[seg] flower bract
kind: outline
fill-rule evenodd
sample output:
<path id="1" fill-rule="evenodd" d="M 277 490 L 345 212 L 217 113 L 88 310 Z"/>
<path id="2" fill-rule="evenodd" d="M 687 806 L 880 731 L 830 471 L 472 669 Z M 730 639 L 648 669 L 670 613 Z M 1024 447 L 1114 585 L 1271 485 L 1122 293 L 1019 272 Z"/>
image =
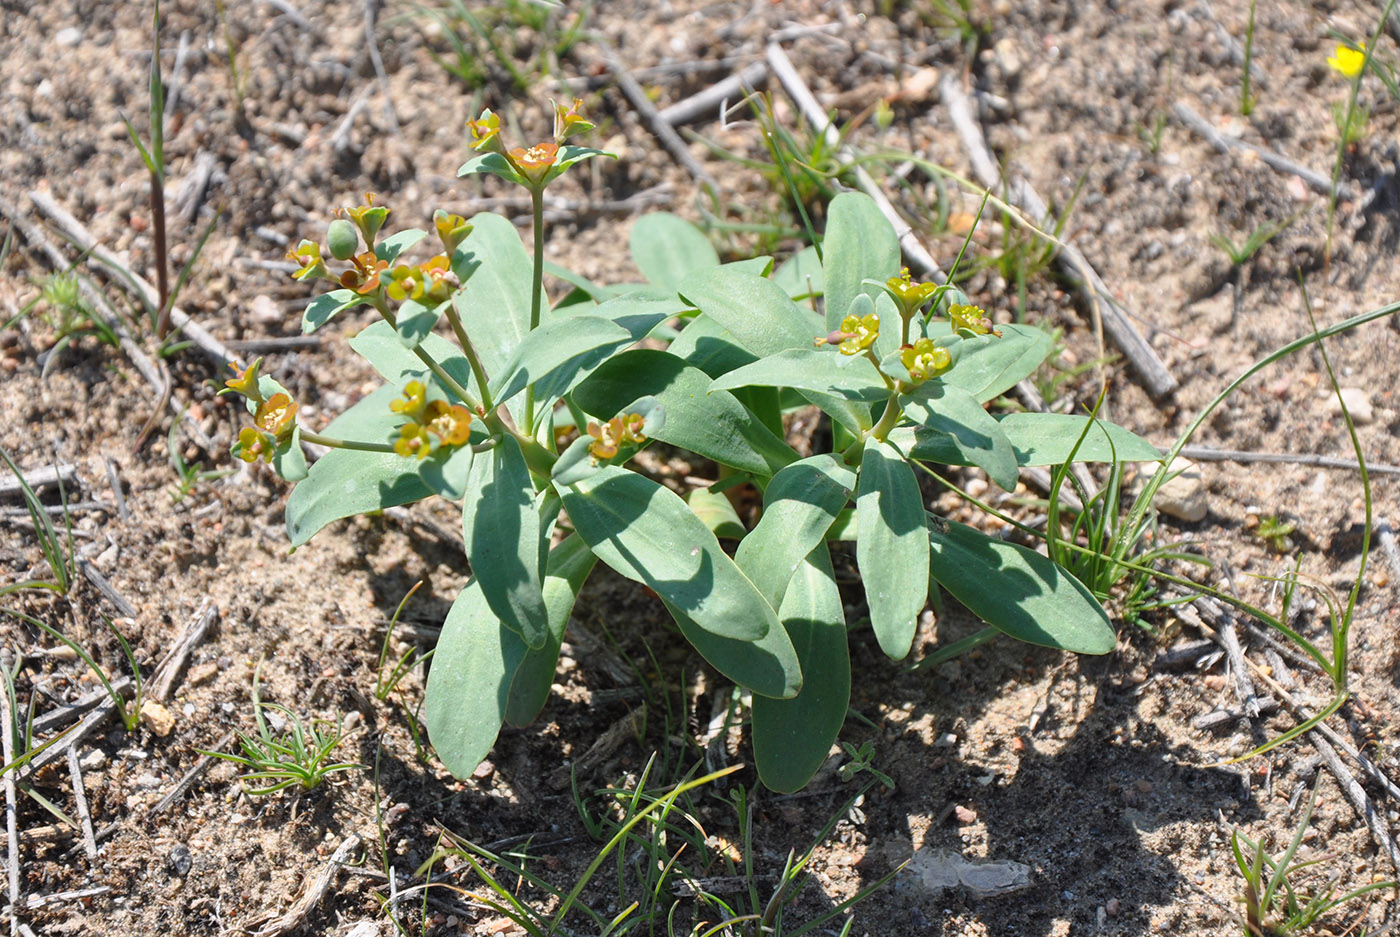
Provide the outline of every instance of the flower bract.
<path id="1" fill-rule="evenodd" d="M 237 448 L 237 457 L 250 464 L 262 457 L 268 464 L 272 462 L 277 446 L 276 440 L 266 433 L 252 427 L 245 427 L 240 431 Z"/>
<path id="2" fill-rule="evenodd" d="M 424 458 L 441 446 L 456 447 L 468 443 L 472 413 L 464 406 L 439 400 L 427 401 L 425 387 L 421 381 L 413 380 L 404 386 L 404 399 L 389 402 L 391 411 L 405 415 L 408 421 L 399 428 L 399 437 L 394 443 L 394 449 L 400 456 Z"/>
<path id="3" fill-rule="evenodd" d="M 258 375 L 263 359 L 258 357 L 245 370 L 239 371 L 236 365 L 230 362 L 229 367 L 235 371 L 235 378 L 225 380 L 225 392 L 230 391 L 238 393 L 257 402 L 262 403 L 262 398 L 258 382 Z"/>
<path id="4" fill-rule="evenodd" d="M 344 209 L 346 213 L 359 230 L 365 244 L 371 247 L 375 244 L 375 238 L 385 222 L 390 211 L 388 207 L 374 205 L 375 194 L 371 193 L 365 193 L 365 206 Z"/>
<path id="5" fill-rule="evenodd" d="M 499 138 L 500 130 L 500 117 L 487 108 L 478 119 L 469 119 L 466 124 L 473 138 L 472 149 L 478 151 L 503 152 L 503 146 Z"/>
<path id="6" fill-rule="evenodd" d="M 261 429 L 280 440 L 286 439 L 294 428 L 298 405 L 285 393 L 279 392 L 261 403 L 257 408 L 254 415 L 254 423 Z"/>
<path id="7" fill-rule="evenodd" d="M 890 278 L 887 282 L 886 286 L 903 308 L 906 314 L 911 314 L 927 302 L 937 290 L 937 285 L 930 283 L 913 283 L 909 270 L 906 266 L 901 271 L 900 276 Z"/>
<path id="8" fill-rule="evenodd" d="M 583 103 L 581 99 L 575 97 L 569 107 L 555 103 L 554 136 L 556 143 L 563 144 L 569 137 L 592 130 L 596 126 L 583 115 Z"/>
<path id="9" fill-rule="evenodd" d="M 300 281 L 325 277 L 329 277 L 329 273 L 325 265 L 317 242 L 304 238 L 295 248 L 288 251 L 288 258 L 298 263 L 301 268 L 297 271 L 293 272 L 291 276 Z"/>

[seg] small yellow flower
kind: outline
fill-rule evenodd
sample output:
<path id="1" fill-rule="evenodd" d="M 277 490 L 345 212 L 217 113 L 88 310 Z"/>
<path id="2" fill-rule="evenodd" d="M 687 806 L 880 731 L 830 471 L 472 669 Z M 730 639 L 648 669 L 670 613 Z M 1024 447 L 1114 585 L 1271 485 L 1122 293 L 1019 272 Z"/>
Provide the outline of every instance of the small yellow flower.
<path id="1" fill-rule="evenodd" d="M 595 458 L 605 460 L 612 459 L 617 455 L 622 444 L 641 444 L 647 441 L 643 431 L 645 422 L 644 416 L 634 413 L 616 416 L 603 425 L 593 422 L 588 423 L 585 432 L 595 440 L 589 446 L 589 451 Z"/>
<path id="2" fill-rule="evenodd" d="M 304 238 L 294 249 L 289 249 L 287 258 L 299 264 L 300 269 L 292 273 L 292 277 L 300 281 L 325 277 L 329 277 L 329 273 L 323 261 L 318 243 Z"/>
<path id="3" fill-rule="evenodd" d="M 593 130 L 595 125 L 583 115 L 583 103 L 581 99 L 575 97 L 569 107 L 555 103 L 554 134 L 555 140 L 558 144 L 562 144 L 571 136 Z"/>
<path id="4" fill-rule="evenodd" d="M 465 444 L 470 436 L 471 411 L 459 404 L 450 405 L 440 400 L 434 400 L 428 404 L 426 425 L 427 430 L 437 436 L 443 445 L 456 447 Z"/>
<path id="5" fill-rule="evenodd" d="M 294 427 L 298 405 L 290 399 L 287 394 L 279 392 L 261 403 L 257 408 L 254 415 L 254 422 L 258 428 L 274 436 L 279 441 L 284 440 L 290 435 Z"/>
<path id="6" fill-rule="evenodd" d="M 478 151 L 503 152 L 503 146 L 499 138 L 500 130 L 500 117 L 487 108 L 478 119 L 466 121 L 473 138 L 472 149 Z"/>
<path id="7" fill-rule="evenodd" d="M 238 448 L 237 457 L 250 464 L 262 457 L 267 463 L 272 463 L 277 445 L 276 440 L 267 434 L 257 429 L 250 427 L 245 427 L 240 432 L 238 439 Z"/>
<path id="8" fill-rule="evenodd" d="M 449 213 L 439 208 L 434 214 L 434 222 L 437 233 L 446 252 L 451 253 L 469 235 L 473 228 L 462 216 Z"/>
<path id="9" fill-rule="evenodd" d="M 396 453 L 404 457 L 416 457 L 420 459 L 426 458 L 431 453 L 431 439 L 426 426 L 410 421 L 402 426 L 400 430 L 400 438 L 395 442 L 393 447 Z"/>
<path id="10" fill-rule="evenodd" d="M 1365 47 L 1363 43 L 1359 48 L 1353 48 L 1344 44 L 1338 44 L 1333 55 L 1326 60 L 1332 68 L 1347 78 L 1355 78 L 1362 72 L 1366 59 Z"/>
<path id="11" fill-rule="evenodd" d="M 353 290 L 363 295 L 371 293 L 381 286 L 380 273 L 388 270 L 388 262 L 378 258 L 374 251 L 366 251 L 352 258 L 352 268 L 345 271 L 338 280 L 342 287 Z"/>
<path id="12" fill-rule="evenodd" d="M 226 381 L 224 386 L 227 390 L 239 393 L 248 398 L 261 403 L 262 398 L 258 383 L 258 372 L 264 359 L 258 358 L 251 363 L 246 369 L 240 372 L 235 364 L 230 361 L 229 366 L 235 373 L 235 378 Z"/>
<path id="13" fill-rule="evenodd" d="M 903 307 L 906 314 L 911 314 L 929 300 L 937 290 L 937 285 L 929 283 L 913 283 L 909 270 L 906 266 L 901 271 L 900 276 L 891 278 L 887 281 L 887 287 Z"/>
<path id="14" fill-rule="evenodd" d="M 387 206 L 374 206 L 375 194 L 366 192 L 365 197 L 365 206 L 343 209 L 359 230 L 365 244 L 371 247 L 375 244 L 377 234 L 385 222 L 391 210 Z"/>
<path id="15" fill-rule="evenodd" d="M 992 322 L 986 315 L 985 311 L 975 305 L 955 304 L 949 307 L 949 315 L 953 331 L 967 330 L 977 335 L 993 334 L 998 337 L 1002 335 L 1001 331 L 994 328 Z"/>
<path id="16" fill-rule="evenodd" d="M 404 388 L 405 399 L 391 401 L 389 407 L 392 412 L 404 414 L 411 420 L 420 421 L 426 410 L 426 389 L 422 382 L 417 380 L 411 380 Z"/>
<path id="17" fill-rule="evenodd" d="M 901 351 L 901 360 L 914 383 L 920 383 L 945 371 L 951 364 L 951 356 L 946 348 L 935 345 L 931 339 L 921 338 L 911 345 L 905 345 Z"/>
<path id="18" fill-rule="evenodd" d="M 533 184 L 538 185 L 554 165 L 558 152 L 558 144 L 552 141 L 547 141 L 533 146 L 527 149 L 518 147 L 510 150 L 507 155 L 516 169 Z"/>
<path id="19" fill-rule="evenodd" d="M 874 312 L 863 317 L 847 316 L 842 320 L 839 331 L 845 336 L 839 340 L 838 350 L 845 355 L 855 355 L 869 348 L 877 340 L 879 329 L 879 316 Z"/>

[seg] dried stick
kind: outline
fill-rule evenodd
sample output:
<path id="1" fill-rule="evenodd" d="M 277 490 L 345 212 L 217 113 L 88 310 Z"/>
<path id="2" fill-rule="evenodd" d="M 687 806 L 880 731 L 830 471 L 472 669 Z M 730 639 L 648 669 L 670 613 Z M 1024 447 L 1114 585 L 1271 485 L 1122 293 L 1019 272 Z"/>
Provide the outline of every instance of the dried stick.
<path id="1" fill-rule="evenodd" d="M 97 590 L 101 594 L 108 599 L 121 615 L 128 618 L 135 618 L 138 614 L 138 610 L 116 590 L 114 586 L 101 574 L 91 562 L 85 559 L 79 559 L 78 564 L 79 570 Z"/>
<path id="2" fill-rule="evenodd" d="M 912 228 L 898 213 L 875 181 L 863 167 L 856 165 L 853 170 L 858 187 L 875 201 L 881 213 L 895 229 L 906 261 L 919 275 L 927 277 L 938 283 L 946 282 L 946 276 L 932 256 L 917 238 Z M 769 67 L 810 125 L 821 132 L 827 145 L 836 148 L 840 141 L 839 133 L 784 51 L 774 43 L 767 46 L 766 59 Z M 840 147 L 836 152 L 836 160 L 843 166 L 850 166 L 855 156 L 849 147 Z"/>
<path id="3" fill-rule="evenodd" d="M 158 309 L 159 295 L 151 284 L 124 264 L 110 251 L 98 243 L 82 224 L 46 192 L 35 189 L 27 194 L 37 209 L 57 227 L 61 233 L 77 247 L 90 254 L 88 263 L 120 273 L 118 279 L 124 281 L 151 307 Z M 221 367 L 230 362 L 242 365 L 241 359 L 181 310 L 171 306 L 170 320 L 194 345 L 202 350 Z"/>
<path id="4" fill-rule="evenodd" d="M 8 859 L 8 880 L 10 907 L 10 937 L 17 937 L 19 924 L 17 911 L 20 902 L 19 849 L 17 826 L 17 795 L 14 770 L 4 772 L 6 824 Z M 14 721 L 8 692 L 0 691 L 0 754 L 4 764 L 9 765 L 15 760 L 14 743 Z"/>
<path id="5" fill-rule="evenodd" d="M 173 648 L 157 666 L 150 680 L 148 696 L 160 703 L 169 699 L 175 683 L 181 676 L 194 648 L 201 644 L 219 617 L 219 610 L 211 598 L 206 597 L 196 615 L 186 626 Z"/>
<path id="6" fill-rule="evenodd" d="M 68 748 L 68 764 L 73 787 L 76 806 L 80 821 L 84 844 L 89 860 L 95 860 L 97 856 L 97 845 L 82 778 L 82 772 L 76 746 Z"/>
<path id="7" fill-rule="evenodd" d="M 366 107 L 369 96 L 373 89 L 371 85 L 366 84 L 358 93 L 331 138 L 332 149 L 339 154 L 349 148 L 351 132 L 355 121 L 359 115 Z"/>
<path id="8" fill-rule="evenodd" d="M 1385 851 L 1396 871 L 1400 873 L 1400 852 L 1383 820 L 1373 807 L 1364 790 L 1342 762 L 1331 745 L 1318 735 L 1311 735 L 1309 739 L 1332 771 L 1348 800 L 1369 828 L 1373 836 Z"/>
<path id="9" fill-rule="evenodd" d="M 1356 470 L 1360 467 L 1355 460 L 1311 454 L 1263 453 L 1216 448 L 1205 446 L 1188 446 L 1181 449 L 1180 456 L 1198 461 L 1233 461 L 1243 463 L 1279 463 Z M 1374 464 L 1367 462 L 1367 473 L 1379 475 L 1400 475 L 1400 466 L 1387 464 Z"/>
<path id="10" fill-rule="evenodd" d="M 24 485 L 36 491 L 42 487 L 57 484 L 71 485 L 77 477 L 77 465 L 69 463 L 60 463 L 56 465 L 49 465 L 22 472 L 20 479 L 10 474 L 0 478 L 0 498 L 20 494 L 22 490 L 21 477 Z"/>
<path id="11" fill-rule="evenodd" d="M 766 75 L 769 67 L 763 62 L 755 62 L 736 73 L 691 96 L 660 110 L 657 115 L 668 124 L 674 127 L 709 115 L 728 100 L 751 92 Z"/>
<path id="12" fill-rule="evenodd" d="M 1105 283 L 1078 248 L 1068 242 L 1058 242 L 1055 258 L 1076 277 L 1085 300 L 1101 319 L 1103 330 L 1124 355 L 1152 397 L 1160 398 L 1174 392 L 1177 383 L 1150 345 L 1129 321 L 1126 310 L 1118 303 Z M 969 156 L 974 174 L 982 184 L 992 191 L 1007 191 L 1008 200 L 1035 221 L 1043 219 L 1049 214 L 1046 204 L 1024 179 L 1007 186 L 988 148 L 969 101 L 956 77 L 948 75 L 940 83 L 941 98 Z"/>
<path id="13" fill-rule="evenodd" d="M 1219 152 L 1227 153 L 1232 149 L 1241 149 L 1255 153 L 1262 162 L 1279 172 L 1296 176 L 1311 188 L 1323 194 L 1340 199 L 1350 199 L 1353 194 L 1349 186 L 1339 182 L 1334 190 L 1331 178 L 1292 161 L 1273 151 L 1261 146 L 1223 134 L 1183 102 L 1177 101 L 1171 106 L 1174 115 Z"/>
<path id="14" fill-rule="evenodd" d="M 676 160 L 701 184 L 717 197 L 719 189 L 717 182 L 693 155 L 672 125 L 663 119 L 638 82 L 624 68 L 611 50 L 605 50 L 607 65 L 618 87 L 634 109 L 643 119 L 657 138 L 671 153 Z"/>
<path id="15" fill-rule="evenodd" d="M 109 482 L 114 494 L 119 519 L 124 522 L 130 518 L 130 512 L 125 498 L 121 490 L 121 484 L 116 464 L 110 457 L 104 456 L 103 458 Z"/>
<path id="16" fill-rule="evenodd" d="M 90 693 L 71 704 L 56 709 L 35 718 L 32 728 L 35 735 L 41 735 L 53 731 L 85 714 L 106 700 L 110 700 L 110 696 L 104 687 Z M 131 677 L 124 676 L 111 681 L 112 689 L 122 695 L 133 686 L 133 681 Z"/>
<path id="17" fill-rule="evenodd" d="M 277 937 L 299 929 L 310 913 L 324 898 L 329 891 L 334 878 L 340 867 L 348 862 L 353 852 L 359 847 L 361 840 L 360 835 L 351 833 L 336 849 L 326 864 L 306 889 L 304 893 L 282 917 L 268 924 L 255 933 L 255 937 Z"/>

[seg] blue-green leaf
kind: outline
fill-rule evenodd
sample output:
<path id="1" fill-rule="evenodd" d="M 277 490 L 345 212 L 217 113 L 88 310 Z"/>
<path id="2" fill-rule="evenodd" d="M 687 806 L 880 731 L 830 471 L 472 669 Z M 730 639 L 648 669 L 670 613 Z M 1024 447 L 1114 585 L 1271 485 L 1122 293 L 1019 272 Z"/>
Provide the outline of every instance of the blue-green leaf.
<path id="1" fill-rule="evenodd" d="M 1018 464 L 1025 466 L 1046 466 L 1063 464 L 1072 458 L 1077 462 L 1113 462 L 1160 461 L 1162 453 L 1148 441 L 1121 426 L 1102 420 L 1095 420 L 1093 426 L 1084 433 L 1089 416 L 1068 414 L 1023 412 L 1010 414 L 999 419 L 1001 428 L 1015 448 Z"/>
<path id="2" fill-rule="evenodd" d="M 826 332 L 837 328 L 856 295 L 866 294 L 873 300 L 884 293 L 877 287 L 862 283 L 864 279 L 886 280 L 898 274 L 901 254 L 898 239 L 893 228 L 870 197 L 860 193 L 848 192 L 839 195 L 830 203 L 826 233 L 822 243 L 826 306 Z"/>
<path id="3" fill-rule="evenodd" d="M 541 648 L 547 636 L 548 618 L 542 595 L 541 542 L 540 518 L 535 509 L 535 494 L 528 466 L 514 436 L 503 435 L 494 448 L 474 459 L 463 514 L 463 528 L 470 565 L 492 613 L 511 629 L 520 633 L 531 648 Z"/>
<path id="4" fill-rule="evenodd" d="M 816 247 L 808 246 L 787 260 L 777 266 L 770 278 L 794 300 L 822 295 L 825 288 L 824 274 Z"/>
<path id="5" fill-rule="evenodd" d="M 458 168 L 457 177 L 462 178 L 478 174 L 492 174 L 521 185 L 527 185 L 527 182 L 512 166 L 503 154 L 492 152 L 482 152 L 474 155 Z"/>
<path id="6" fill-rule="evenodd" d="M 367 303 L 368 299 L 352 289 L 336 289 L 314 298 L 305 309 L 302 326 L 304 334 L 309 334 L 324 325 L 340 312 L 358 305 Z"/>
<path id="7" fill-rule="evenodd" d="M 985 535 L 968 526 L 937 518 L 929 526 L 933 577 L 975 615 L 1014 638 L 1034 644 L 1088 654 L 1106 654 L 1115 647 L 1115 634 L 1103 609 L 1084 585 L 1060 566 L 1030 549 Z"/>
<path id="8" fill-rule="evenodd" d="M 512 726 L 525 726 L 534 719 L 547 700 L 555 673 L 564 632 L 581 588 L 596 563 L 596 557 L 577 534 L 571 534 L 550 551 L 543 587 L 543 595 L 548 614 L 548 630 L 543 647 L 527 651 L 512 680 L 504 718 Z"/>
<path id="9" fill-rule="evenodd" d="M 363 357 L 387 381 L 400 390 L 410 380 L 419 380 L 437 387 L 446 398 L 455 401 L 456 397 L 434 377 L 426 371 L 426 365 L 415 353 L 400 342 L 394 329 L 385 321 L 381 320 L 364 329 L 349 342 L 351 348 Z M 453 379 L 464 386 L 471 386 L 473 381 L 468 360 L 449 340 L 429 333 L 418 347 L 440 364 Z"/>
<path id="10" fill-rule="evenodd" d="M 820 543 L 842 509 L 849 501 L 856 484 L 856 474 L 835 454 L 819 454 L 788 465 L 775 474 L 764 491 L 764 511 L 755 527 L 741 542 L 734 560 L 774 608 L 780 607 L 794 571 L 808 554 Z"/>
<path id="11" fill-rule="evenodd" d="M 471 219 L 474 231 L 462 247 L 470 247 L 471 258 L 479 265 L 453 297 L 454 306 L 488 374 L 494 375 L 504 367 L 516 348 L 530 330 L 531 288 L 533 263 L 512 223 L 503 216 L 482 212 Z M 464 252 L 460 248 L 454 259 L 454 273 Z"/>
<path id="12" fill-rule="evenodd" d="M 720 266 L 718 255 L 706 236 L 692 224 L 672 214 L 660 211 L 640 216 L 634 224 L 629 236 L 629 244 L 633 260 L 648 282 L 661 289 L 674 292 L 686 276 L 696 270 Z"/>
<path id="13" fill-rule="evenodd" d="M 577 531 L 598 557 L 622 575 L 649 587 L 699 628 L 717 636 L 752 642 L 761 638 L 777 625 L 774 611 L 720 546 L 714 535 L 679 496 L 654 481 L 620 467 L 606 465 L 561 491 L 565 508 Z"/>
<path id="14" fill-rule="evenodd" d="M 763 424 L 752 419 L 746 409 L 726 391 L 710 392 L 710 376 L 664 351 L 635 348 L 611 358 L 575 388 L 572 399 L 587 412 L 600 417 L 612 417 L 643 396 L 655 396 L 667 416 L 663 428 L 646 430 L 649 437 L 692 451 L 726 465 L 758 476 L 769 476 L 799 456 Z"/>
<path id="15" fill-rule="evenodd" d="M 891 391 L 871 361 L 863 355 L 847 356 L 830 349 L 821 350 L 810 347 L 783 351 L 727 372 L 712 383 L 713 390 L 729 390 L 750 386 L 784 387 L 868 403 L 882 402 L 890 397 Z"/>
<path id="16" fill-rule="evenodd" d="M 416 348 L 433 330 L 447 306 L 446 301 L 429 305 L 407 297 L 400 305 L 397 314 L 397 335 L 401 344 L 408 349 Z"/>
<path id="17" fill-rule="evenodd" d="M 757 356 L 765 357 L 790 348 L 810 348 L 814 337 L 825 334 L 829 331 L 815 314 L 796 305 L 779 285 L 741 270 L 727 266 L 697 271 L 686 277 L 679 288 L 682 296 L 729 332 L 740 345 Z"/>
<path id="18" fill-rule="evenodd" d="M 492 398 L 498 405 L 507 401 L 531 384 L 553 380 L 566 390 L 580 374 L 596 366 L 609 354 L 635 341 L 628 330 L 616 323 L 593 315 L 575 315 L 556 319 L 542 325 L 524 338 L 505 365 L 491 380 Z"/>
<path id="19" fill-rule="evenodd" d="M 1018 477 L 1016 455 L 1011 443 L 999 424 L 969 392 L 931 379 L 919 387 L 917 397 L 904 400 L 904 414 L 917 424 L 917 443 L 907 456 L 930 461 L 940 454 L 935 447 L 951 447 L 958 457 L 947 464 L 975 465 L 984 469 L 993 481 L 1007 491 L 1014 491 Z"/>
<path id="20" fill-rule="evenodd" d="M 807 784 L 826 759 L 845 720 L 850 695 L 851 673 L 843 606 L 826 546 L 820 543 L 798 566 L 781 606 L 779 618 L 793 644 L 804 675 L 803 689 L 789 700 L 754 696 L 752 714 L 753 746 L 759 777 L 768 788 L 781 793 L 795 792 Z"/>
<path id="21" fill-rule="evenodd" d="M 375 253 L 378 258 L 388 263 L 391 269 L 402 254 L 417 244 L 426 236 L 427 232 L 421 229 L 406 229 L 381 240 L 375 247 Z"/>
<path id="22" fill-rule="evenodd" d="M 1047 333 L 1031 326 L 1009 324 L 1000 326 L 1003 336 L 987 335 L 966 339 L 960 344 L 960 354 L 957 364 L 942 376 L 943 382 L 969 391 L 979 402 L 984 403 L 1005 392 L 1036 369 L 1051 350 L 1051 338 Z"/>
<path id="23" fill-rule="evenodd" d="M 522 637 L 499 621 L 493 614 L 475 578 L 459 594 L 443 624 L 428 676 L 422 715 L 435 751 L 455 777 L 466 779 L 487 756 L 495 742 L 508 709 L 513 678 L 529 650 Z"/>
<path id="24" fill-rule="evenodd" d="M 929 543 L 921 494 L 911 465 L 892 447 L 870 436 L 865 445 L 857 485 L 857 557 L 872 625 L 881 648 L 891 659 L 902 659 L 910 650 L 918 616 L 927 602 L 929 578 Z"/>

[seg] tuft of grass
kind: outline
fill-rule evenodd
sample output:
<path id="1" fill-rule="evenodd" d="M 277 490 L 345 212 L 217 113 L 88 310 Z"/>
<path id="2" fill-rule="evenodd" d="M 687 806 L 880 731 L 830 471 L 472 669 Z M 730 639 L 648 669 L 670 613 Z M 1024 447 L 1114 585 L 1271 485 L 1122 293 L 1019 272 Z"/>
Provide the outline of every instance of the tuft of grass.
<path id="1" fill-rule="evenodd" d="M 233 474 L 233 470 L 206 470 L 200 462 L 191 464 L 186 462 L 181 452 L 179 433 L 180 424 L 185 417 L 183 409 L 174 419 L 167 434 L 167 447 L 168 459 L 177 476 L 177 480 L 171 486 L 172 501 L 177 504 L 192 493 L 200 485 Z"/>
<path id="2" fill-rule="evenodd" d="M 56 530 L 48 512 L 8 452 L 0 448 L 0 457 L 19 481 L 21 492 L 39 543 L 41 554 L 52 575 L 50 580 L 27 580 L 0 587 L 0 595 L 33 588 L 47 589 L 65 597 L 70 593 L 76 580 L 77 568 L 76 549 L 73 536 L 71 517 L 67 509 L 66 493 L 60 477 L 58 485 L 63 506 L 62 514 L 64 531 L 63 537 Z"/>
<path id="3" fill-rule="evenodd" d="M 260 695 L 260 665 L 253 675 L 252 708 L 257 727 L 256 736 L 238 732 L 240 754 L 200 750 L 200 754 L 235 763 L 249 769 L 238 778 L 243 791 L 251 796 L 266 796 L 295 786 L 304 791 L 316 788 L 328 775 L 364 767 L 354 763 L 333 761 L 332 756 L 343 740 L 341 725 L 317 718 L 305 723 L 296 712 L 278 704 L 263 702 Z M 265 712 L 269 709 L 276 710 L 286 718 L 286 730 L 279 732 L 270 727 Z"/>
<path id="4" fill-rule="evenodd" d="M 1249 10 L 1243 54 L 1240 107 L 1241 115 L 1247 117 L 1251 115 L 1257 102 L 1257 96 L 1252 89 L 1252 77 L 1251 72 L 1253 57 L 1253 44 L 1255 32 L 1255 17 L 1257 0 L 1251 0 Z"/>
<path id="5" fill-rule="evenodd" d="M 1325 915 L 1369 892 L 1394 888 L 1397 883 L 1390 881 L 1375 882 L 1339 895 L 1337 891 L 1338 879 L 1334 878 L 1306 893 L 1297 882 L 1298 873 L 1334 857 L 1298 860 L 1297 855 L 1313 813 L 1320 776 L 1310 792 L 1307 806 L 1285 851 L 1275 858 L 1266 852 L 1262 841 L 1256 842 L 1237 830 L 1231 833 L 1231 848 L 1238 870 L 1243 878 L 1244 932 L 1251 937 L 1287 937 L 1307 931 Z"/>
<path id="6" fill-rule="evenodd" d="M 1234 266 L 1241 266 L 1252 257 L 1262 247 L 1293 223 L 1300 214 L 1296 212 L 1285 219 L 1277 222 L 1265 222 L 1254 229 L 1240 244 L 1221 234 L 1211 232 L 1209 236 L 1210 242 L 1223 251 Z"/>
<path id="7" fill-rule="evenodd" d="M 493 71 L 504 73 L 515 92 L 527 92 L 538 77 L 558 74 L 560 61 L 584 38 L 584 29 L 593 5 L 585 2 L 568 17 L 566 7 L 557 0 L 497 0 L 489 4 L 469 4 L 461 0 L 447 0 L 437 6 L 416 5 L 406 18 L 432 20 L 436 25 L 435 36 L 422 29 L 430 55 L 439 66 L 474 92 L 482 90 L 492 83 Z M 445 42 L 447 51 L 438 51 Z"/>

